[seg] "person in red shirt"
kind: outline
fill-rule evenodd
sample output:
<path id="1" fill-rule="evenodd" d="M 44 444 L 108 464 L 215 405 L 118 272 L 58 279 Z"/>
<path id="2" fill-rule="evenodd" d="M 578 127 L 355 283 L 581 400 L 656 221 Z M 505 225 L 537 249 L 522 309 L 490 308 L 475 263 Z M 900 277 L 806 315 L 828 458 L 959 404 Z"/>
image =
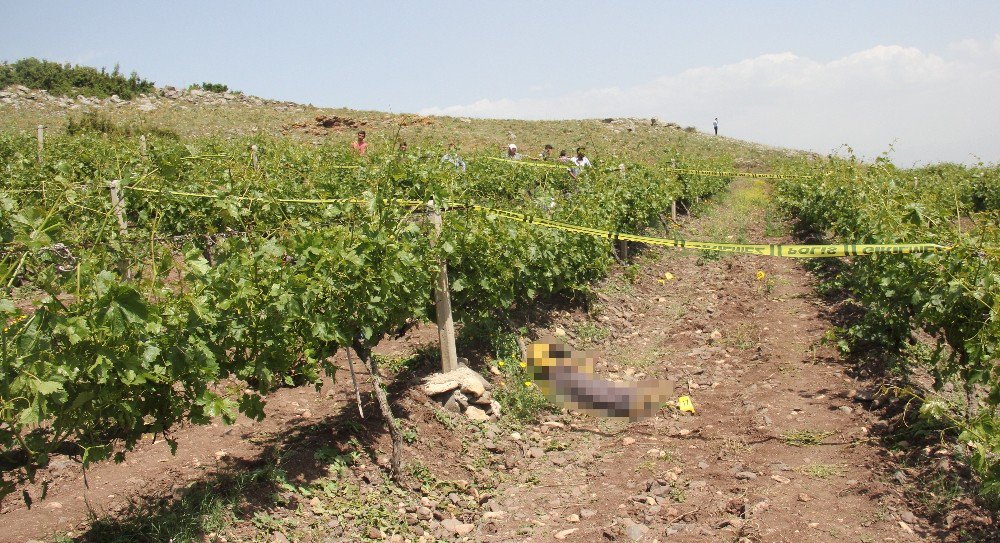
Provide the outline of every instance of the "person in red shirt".
<path id="1" fill-rule="evenodd" d="M 362 130 L 357 133 L 357 141 L 351 143 L 352 148 L 359 154 L 363 156 L 366 155 L 368 144 L 365 140 L 366 136 L 366 132 Z"/>

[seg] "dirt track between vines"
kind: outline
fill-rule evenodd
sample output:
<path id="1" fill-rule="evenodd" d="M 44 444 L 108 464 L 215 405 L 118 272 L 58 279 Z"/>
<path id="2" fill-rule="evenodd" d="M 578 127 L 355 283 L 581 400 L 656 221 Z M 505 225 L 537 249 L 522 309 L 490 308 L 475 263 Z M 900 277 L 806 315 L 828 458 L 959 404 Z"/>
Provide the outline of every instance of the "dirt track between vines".
<path id="1" fill-rule="evenodd" d="M 430 402 L 412 389 L 397 396 L 396 409 L 420 437 L 407 448 L 405 462 L 420 462 L 441 479 L 465 481 L 472 499 L 424 500 L 435 516 L 412 524 L 425 534 L 403 533 L 396 541 L 462 540 L 499 542 L 514 541 L 936 541 L 948 538 L 908 510 L 896 480 L 890 454 L 868 435 L 875 417 L 866 410 L 871 384 L 856 380 L 822 338 L 830 327 L 826 307 L 813 293 L 813 277 L 794 260 L 731 255 L 717 259 L 670 249 L 646 249 L 635 258 L 634 279 L 621 270 L 601 285 L 596 308 L 557 311 L 534 335 L 559 334 L 570 344 L 599 354 L 598 373 L 625 380 L 647 377 L 673 378 L 679 385 L 676 393 L 690 395 L 698 412 L 693 416 L 665 408 L 655 419 L 633 424 L 603 421 L 565 412 L 517 431 L 500 425 L 461 425 L 452 432 L 436 422 Z M 319 476 L 311 463 L 317 444 L 337 439 L 339 424 L 355 415 L 349 376 L 343 372 L 337 382 L 318 392 L 308 387 L 281 390 L 270 397 L 264 422 L 241 420 L 234 426 L 187 427 L 177 432 L 179 452 L 172 457 L 165 442 L 145 443 L 123 463 L 92 466 L 85 481 L 71 459 L 59 458 L 43 476 L 51 481 L 47 498 L 27 510 L 15 495 L 3 502 L 0 542 L 43 539 L 57 532 L 87 538 L 88 508 L 101 516 L 128 516 L 128 503 L 179 495 L 189 483 L 267 461 L 274 450 L 290 451 L 289 476 L 306 482 Z M 761 183 L 737 179 L 731 192 L 704 216 L 686 221 L 683 232 L 687 238 L 735 242 L 740 234 L 755 242 L 788 242 L 788 238 L 765 236 L 765 198 Z M 360 538 L 349 524 L 331 522 L 306 531 L 266 532 L 250 524 L 247 509 L 226 532 L 226 541 L 354 541 Z M 382 347 L 391 352 L 407 352 L 436 342 L 433 327 L 423 327 L 413 335 Z M 374 464 L 388 451 L 388 440 L 379 432 L 364 437 Z M 451 535 L 439 520 L 454 517 L 475 527 L 466 536 Z M 400 500 L 400 515 L 414 512 L 423 496 L 415 488 Z M 265 504 L 274 518 L 319 515 Z M 372 465 L 354 469 L 358 486 L 373 485 L 371 474 Z M 796 445 L 794 435 L 822 443 Z M 365 539 L 376 535 L 356 527 Z M 369 403 L 369 421 L 377 410 Z M 483 463 L 468 460 L 485 454 Z"/>

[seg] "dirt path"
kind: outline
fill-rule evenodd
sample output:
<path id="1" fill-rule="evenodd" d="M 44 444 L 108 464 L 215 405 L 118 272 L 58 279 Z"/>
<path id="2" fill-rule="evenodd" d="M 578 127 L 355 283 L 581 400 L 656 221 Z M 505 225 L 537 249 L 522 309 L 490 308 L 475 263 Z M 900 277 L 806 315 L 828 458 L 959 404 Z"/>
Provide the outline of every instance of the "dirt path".
<path id="1" fill-rule="evenodd" d="M 871 420 L 859 398 L 870 398 L 859 383 L 846 374 L 834 351 L 819 344 L 830 325 L 813 295 L 811 276 L 795 261 L 732 255 L 714 261 L 695 254 L 670 251 L 650 251 L 641 257 L 634 283 L 621 277 L 604 285 L 603 308 L 592 322 L 568 320 L 557 325 L 569 332 L 569 342 L 605 354 L 603 373 L 626 380 L 646 374 L 689 384 L 697 415 L 674 415 L 613 430 L 582 417 L 563 417 L 525 436 L 536 453 L 549 450 L 522 467 L 531 481 L 499 490 L 501 516 L 482 541 L 605 541 L 922 541 L 921 522 L 908 514 L 892 487 L 884 482 L 885 451 L 867 439 Z M 764 235 L 777 226 L 768 222 L 763 184 L 740 180 L 714 210 L 691 226 L 690 238 L 788 241 Z"/>
<path id="2" fill-rule="evenodd" d="M 145 443 L 123 463 L 94 465 L 85 481 L 74 462 L 60 458 L 44 477 L 51 481 L 48 498 L 29 510 L 12 495 L 2 505 L 0 541 L 18 542 L 71 532 L 77 538 L 91 526 L 90 513 L 129 521 L 151 514 L 167 517 L 177 511 L 173 501 L 195 483 L 277 462 L 295 484 L 320 484 L 329 476 L 329 446 L 369 454 L 337 480 L 344 493 L 296 495 L 285 485 L 264 485 L 245 497 L 204 541 L 458 541 L 855 541 L 933 541 L 944 539 L 907 511 L 894 484 L 887 452 L 867 437 L 874 418 L 866 411 L 867 387 L 851 377 L 833 350 L 819 341 L 831 326 L 813 292 L 812 277 L 795 261 L 650 249 L 602 284 L 592 311 L 557 312 L 546 331 L 602 356 L 597 372 L 621 380 L 664 376 L 681 384 L 676 393 L 691 395 L 698 413 L 693 416 L 667 409 L 650 421 L 628 425 L 565 413 L 524 429 L 449 421 L 416 390 L 397 394 L 397 412 L 414 437 L 405 461 L 428 471 L 405 492 L 387 491 L 373 466 L 389 448 L 379 421 L 358 421 L 348 374 L 320 392 L 308 387 L 280 390 L 269 398 L 267 420 L 180 429 L 178 456 L 171 456 L 165 442 Z M 689 220 L 684 233 L 691 239 L 786 242 L 779 223 L 768 216 L 766 184 L 738 179 L 728 193 L 702 217 Z M 382 353 L 408 353 L 434 341 L 435 329 L 427 327 L 403 340 L 382 346 Z M 454 517 L 464 526 L 459 536 L 445 524 Z M 135 504 L 161 503 L 162 509 L 129 509 Z M 92 529 L 83 539 L 101 540 Z M 169 534 L 149 538 L 167 541 Z"/>

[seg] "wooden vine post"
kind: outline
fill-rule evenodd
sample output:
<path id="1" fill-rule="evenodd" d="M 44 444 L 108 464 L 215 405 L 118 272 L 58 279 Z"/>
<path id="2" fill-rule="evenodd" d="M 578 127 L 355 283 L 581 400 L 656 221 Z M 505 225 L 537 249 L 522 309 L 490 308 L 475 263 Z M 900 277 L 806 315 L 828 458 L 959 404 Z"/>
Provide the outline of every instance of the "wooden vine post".
<path id="1" fill-rule="evenodd" d="M 139 138 L 140 148 L 140 154 L 143 160 L 148 159 L 148 152 L 146 136 L 141 134 Z"/>
<path id="2" fill-rule="evenodd" d="M 673 199 L 671 203 L 671 216 L 673 223 L 677 223 L 677 212 L 676 199 Z"/>
<path id="3" fill-rule="evenodd" d="M 251 160 L 253 167 L 255 171 L 259 171 L 258 147 L 256 144 L 252 144 L 250 149 L 251 151 Z"/>
<path id="4" fill-rule="evenodd" d="M 112 210 L 116 218 L 120 235 L 123 237 L 127 236 L 128 228 L 125 218 L 125 203 L 122 197 L 120 189 L 120 180 L 113 180 L 108 183 L 109 185 Z M 122 275 L 127 279 L 131 279 L 131 272 L 123 259 L 119 264 Z"/>
<path id="5" fill-rule="evenodd" d="M 40 165 L 43 161 L 44 141 L 44 125 L 39 124 L 37 127 L 37 144 L 38 148 L 37 157 L 37 161 Z"/>
<path id="6" fill-rule="evenodd" d="M 442 367 L 442 372 L 448 372 L 458 368 L 454 323 L 452 314 L 446 260 L 440 259 L 438 273 L 435 283 L 435 297 L 437 321 L 439 333 Z M 436 244 L 440 237 L 442 230 L 442 216 L 440 211 L 431 200 L 428 204 L 428 210 L 435 232 L 431 239 L 432 247 Z"/>

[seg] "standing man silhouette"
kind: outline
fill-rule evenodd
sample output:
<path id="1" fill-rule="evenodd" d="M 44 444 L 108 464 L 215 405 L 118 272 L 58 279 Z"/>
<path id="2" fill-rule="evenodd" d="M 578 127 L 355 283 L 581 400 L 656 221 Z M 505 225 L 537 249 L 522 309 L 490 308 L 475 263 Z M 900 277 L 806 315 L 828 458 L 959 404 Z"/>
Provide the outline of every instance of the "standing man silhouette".
<path id="1" fill-rule="evenodd" d="M 713 122 L 713 126 L 715 135 L 717 136 L 718 134 L 718 129 L 719 125 L 718 118 L 716 117 Z"/>

